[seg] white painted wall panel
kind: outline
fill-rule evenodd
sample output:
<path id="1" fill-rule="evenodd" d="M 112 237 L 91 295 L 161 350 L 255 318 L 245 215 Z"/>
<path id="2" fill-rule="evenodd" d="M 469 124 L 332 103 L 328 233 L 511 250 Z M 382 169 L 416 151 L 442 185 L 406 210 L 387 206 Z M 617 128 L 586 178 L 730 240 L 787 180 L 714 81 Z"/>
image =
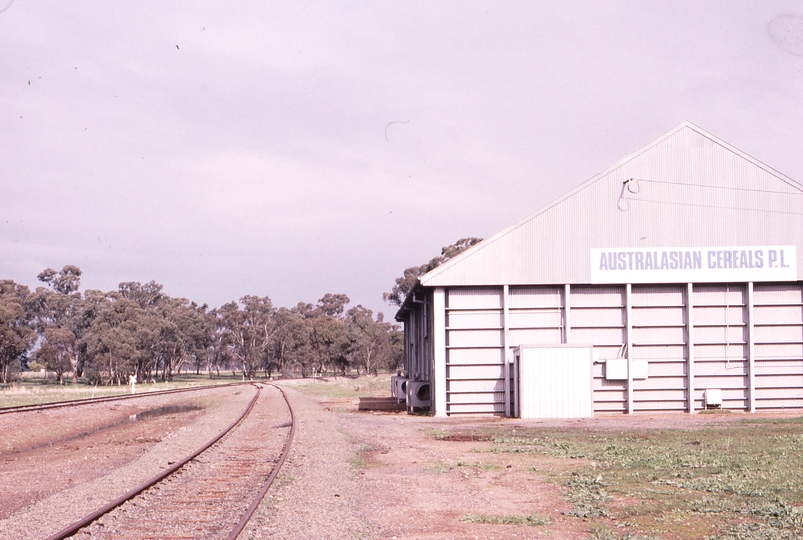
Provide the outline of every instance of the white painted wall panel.
<path id="1" fill-rule="evenodd" d="M 676 345 L 685 343 L 686 331 L 685 327 L 657 326 L 641 326 L 645 322 L 638 317 L 639 313 L 634 312 L 634 325 L 631 338 L 634 345 Z"/>
<path id="2" fill-rule="evenodd" d="M 482 405 L 484 410 L 495 410 L 492 408 L 488 409 L 487 404 L 492 406 L 498 403 L 503 403 L 504 399 L 504 392 L 503 392 L 491 393 L 474 392 L 468 393 L 460 393 L 450 392 L 448 398 L 450 406 L 471 404 Z"/>
<path id="3" fill-rule="evenodd" d="M 638 310 L 638 324 L 650 326 L 677 326 L 684 327 L 687 322 L 685 314 L 685 307 L 639 307 L 633 308 Z"/>
<path id="4" fill-rule="evenodd" d="M 572 327 L 572 342 L 577 343 L 588 343 L 597 346 L 607 346 L 618 347 L 626 341 L 625 333 L 625 328 L 607 328 L 603 327 L 599 328 L 577 327 Z"/>
<path id="5" fill-rule="evenodd" d="M 459 330 L 451 329 L 447 331 L 447 347 L 463 347 L 467 348 L 478 347 L 501 347 L 503 344 L 503 330 L 477 330 L 473 329 Z"/>
<path id="6" fill-rule="evenodd" d="M 543 287 L 510 287 L 509 292 L 509 308 L 513 309 L 524 308 L 561 308 L 563 305 L 563 287 Z"/>
<path id="7" fill-rule="evenodd" d="M 503 323 L 501 310 L 460 311 L 453 311 L 451 310 L 447 312 L 446 324 L 448 329 L 496 328 L 502 328 Z"/>
<path id="8" fill-rule="evenodd" d="M 686 324 L 685 287 L 632 285 L 631 340 L 626 349 L 621 348 L 627 339 L 627 325 L 623 286 L 572 285 L 569 301 L 571 314 L 567 321 L 563 287 L 511 287 L 507 311 L 502 309 L 501 292 L 488 288 L 457 292 L 449 289 L 446 296 L 460 308 L 447 307 L 447 412 L 499 414 L 504 408 L 504 312 L 508 312 L 508 347 L 562 344 L 568 330 L 573 343 L 593 345 L 598 363 L 592 363 L 591 370 L 594 411 L 622 412 L 627 401 L 627 381 L 605 381 L 604 360 L 629 354 L 634 361 L 647 361 L 647 378 L 633 380 L 633 411 L 686 411 L 688 399 L 688 338 Z M 745 284 L 697 284 L 693 286 L 695 372 L 694 389 L 696 409 L 703 408 L 702 390 L 712 388 L 723 390 L 723 407 L 740 410 L 748 408 L 749 362 L 749 341 L 755 342 L 755 397 L 757 409 L 775 408 L 803 399 L 803 295 L 800 283 L 784 284 L 754 285 L 753 336 L 749 319 Z M 422 325 L 418 332 L 425 336 L 426 330 Z"/>
<path id="9" fill-rule="evenodd" d="M 798 343 L 803 341 L 803 325 L 781 325 L 777 324 L 772 326 L 757 326 L 755 330 L 755 335 L 754 340 L 761 344 L 765 343 L 790 342 Z"/>
<path id="10" fill-rule="evenodd" d="M 651 375 L 648 379 L 638 379 L 634 380 L 634 389 L 638 391 L 646 391 L 644 392 L 659 391 L 661 392 L 670 390 L 675 391 L 681 391 L 679 400 L 685 398 L 686 378 L 683 374 L 674 377 L 666 376 Z M 639 394 L 636 401 L 645 399 L 644 395 Z M 656 380 L 660 380 L 660 384 L 656 384 Z M 681 406 L 681 410 L 685 408 Z"/>
<path id="11" fill-rule="evenodd" d="M 501 309 L 502 305 L 502 295 L 501 288 L 454 288 L 447 291 L 447 309 L 479 309 L 496 308 Z"/>
<path id="12" fill-rule="evenodd" d="M 631 358 L 639 360 L 653 360 L 657 361 L 670 359 L 671 360 L 677 360 L 683 362 L 687 361 L 687 346 L 684 344 L 678 344 L 674 345 L 648 346 L 630 346 Z"/>
<path id="13" fill-rule="evenodd" d="M 803 344 L 791 343 L 765 343 L 756 347 L 756 360 L 793 359 L 803 358 Z"/>
<path id="14" fill-rule="evenodd" d="M 452 404 L 448 405 L 448 412 L 450 415 L 463 414 L 484 414 L 502 416 L 505 412 L 505 406 L 504 402 L 497 402 L 493 403 L 488 403 Z"/>
<path id="15" fill-rule="evenodd" d="M 509 334 L 511 347 L 515 347 L 520 345 L 541 344 L 554 344 L 562 342 L 562 330 L 558 328 L 536 328 L 534 329 L 510 329 Z"/>
<path id="16" fill-rule="evenodd" d="M 522 309 L 510 310 L 509 315 L 509 326 L 512 328 L 541 328 L 545 327 L 562 328 L 564 323 L 562 309 L 550 308 L 545 310 L 527 309 Z"/>
<path id="17" fill-rule="evenodd" d="M 614 327 L 624 327 L 626 321 L 624 311 L 621 306 L 606 308 L 602 307 L 594 308 L 572 306 L 571 313 L 572 327 L 603 327 L 607 326 Z M 573 293 L 572 298 L 576 299 Z"/>
<path id="18" fill-rule="evenodd" d="M 504 382 L 502 379 L 482 380 L 470 379 L 472 380 L 452 380 L 448 381 L 448 392 L 504 392 Z"/>
<path id="19" fill-rule="evenodd" d="M 518 361 L 519 377 L 519 410 L 522 418 L 563 418 L 588 417 L 593 416 L 591 368 L 591 348 L 565 347 L 522 347 L 519 351 Z"/>
<path id="20" fill-rule="evenodd" d="M 451 380 L 463 380 L 492 379 L 503 379 L 503 365 L 471 365 L 457 366 L 447 364 L 447 378 Z"/>
<path id="21" fill-rule="evenodd" d="M 754 286 L 755 356 L 755 389 L 756 409 L 769 409 L 803 406 L 803 286 L 799 283 L 788 283 L 784 284 L 759 284 Z"/>
<path id="22" fill-rule="evenodd" d="M 755 324 L 775 324 L 793 321 L 799 321 L 803 320 L 803 307 L 800 305 L 757 305 L 754 309 Z M 761 298 L 763 302 L 769 300 L 762 295 Z"/>
<path id="23" fill-rule="evenodd" d="M 447 352 L 447 363 L 454 365 L 467 364 L 501 364 L 503 361 L 503 350 L 500 348 L 486 348 L 484 349 L 472 348 L 466 349 L 449 349 Z"/>

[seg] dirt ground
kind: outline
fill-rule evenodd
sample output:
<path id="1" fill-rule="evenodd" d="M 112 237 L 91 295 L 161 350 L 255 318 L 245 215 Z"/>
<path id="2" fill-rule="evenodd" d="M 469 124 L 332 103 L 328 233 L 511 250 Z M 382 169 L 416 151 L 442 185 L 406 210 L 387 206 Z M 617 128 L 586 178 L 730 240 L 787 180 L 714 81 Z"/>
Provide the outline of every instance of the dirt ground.
<path id="1" fill-rule="evenodd" d="M 315 445 L 302 426 L 297 454 L 288 461 L 292 482 L 280 488 L 285 495 L 276 506 L 271 526 L 263 528 L 264 534 L 253 534 L 253 538 L 302 538 L 314 536 L 315 528 L 300 534 L 298 528 L 281 527 L 281 517 L 305 511 L 294 501 L 313 491 L 347 492 L 355 501 L 340 510 L 362 519 L 362 526 L 338 530 L 334 519 L 330 533 L 320 538 L 446 539 L 457 538 L 501 539 L 544 538 L 569 539 L 596 538 L 659 538 L 670 540 L 710 536 L 715 530 L 706 535 L 688 536 L 688 529 L 673 531 L 645 537 L 612 516 L 587 519 L 572 514 L 573 506 L 565 499 L 567 478 L 592 464 L 580 459 L 554 458 L 537 453 L 494 453 L 494 443 L 480 435 L 488 430 L 516 435 L 517 430 L 532 432 L 533 428 L 576 430 L 590 434 L 607 431 L 631 431 L 646 437 L 651 430 L 678 429 L 692 431 L 709 426 L 744 420 L 745 414 L 690 415 L 686 414 L 614 415 L 583 419 L 527 420 L 481 417 L 436 418 L 424 415 L 409 415 L 403 412 L 358 411 L 358 400 L 320 397 L 306 389 L 304 395 L 293 393 L 291 403 L 313 402 L 301 415 L 314 423 L 317 438 L 332 446 L 345 443 L 351 451 L 350 486 L 331 487 L 333 480 L 317 482 L 304 468 L 327 467 L 308 458 L 316 454 Z M 477 522 L 478 516 L 497 518 L 533 516 L 529 524 L 494 524 Z M 634 503 L 625 497 L 610 502 L 612 508 Z M 322 499 L 317 507 L 325 514 L 328 504 Z"/>

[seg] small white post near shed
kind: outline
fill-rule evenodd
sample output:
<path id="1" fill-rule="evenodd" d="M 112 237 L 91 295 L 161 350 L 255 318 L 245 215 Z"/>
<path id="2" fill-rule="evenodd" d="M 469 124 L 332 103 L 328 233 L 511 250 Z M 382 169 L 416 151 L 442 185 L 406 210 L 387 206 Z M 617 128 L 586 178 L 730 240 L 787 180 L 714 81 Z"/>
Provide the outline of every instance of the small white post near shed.
<path id="1" fill-rule="evenodd" d="M 585 345 L 557 345 L 521 345 L 514 350 L 518 387 L 518 417 L 523 418 L 580 418 L 593 416 L 592 383 L 592 365 L 593 347 Z"/>

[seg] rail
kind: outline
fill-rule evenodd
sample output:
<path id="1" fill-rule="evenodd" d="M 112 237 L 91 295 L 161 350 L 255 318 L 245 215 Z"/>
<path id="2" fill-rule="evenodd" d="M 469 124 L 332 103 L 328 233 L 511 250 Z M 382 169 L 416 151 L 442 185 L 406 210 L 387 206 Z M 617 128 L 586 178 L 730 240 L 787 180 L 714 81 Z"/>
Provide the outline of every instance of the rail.
<path id="1" fill-rule="evenodd" d="M 242 414 L 227 427 L 196 451 L 172 465 L 161 473 L 146 481 L 119 497 L 49 537 L 46 540 L 60 540 L 70 537 L 100 518 L 177 472 L 187 464 L 209 449 L 243 422 L 253 409 L 260 395 L 263 386 L 254 385 L 258 390 Z M 279 391 L 290 413 L 290 430 L 285 441 L 280 455 L 264 483 L 248 508 L 242 516 L 227 538 L 231 540 L 235 539 L 245 527 L 274 481 L 286 459 L 291 448 L 295 432 L 295 414 L 283 389 L 278 386 L 270 384 Z"/>
<path id="2" fill-rule="evenodd" d="M 11 407 L 0 407 L 0 415 L 14 413 L 43 410 L 98 403 L 123 400 L 185 392 L 211 389 L 248 384 L 252 384 L 252 382 L 235 382 L 226 384 L 197 386 L 182 388 L 144 392 L 133 394 L 123 394 L 111 396 L 106 396 L 94 398 L 87 398 L 52 402 Z"/>

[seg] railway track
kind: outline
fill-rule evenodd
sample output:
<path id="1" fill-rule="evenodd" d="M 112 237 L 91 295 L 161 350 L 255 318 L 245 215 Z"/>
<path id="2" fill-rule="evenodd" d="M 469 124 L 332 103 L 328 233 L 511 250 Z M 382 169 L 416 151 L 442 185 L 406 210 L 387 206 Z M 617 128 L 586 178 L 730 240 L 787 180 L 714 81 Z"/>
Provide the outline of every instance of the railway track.
<path id="1" fill-rule="evenodd" d="M 0 407 L 0 415 L 7 414 L 52 409 L 107 402 L 127 400 L 155 396 L 188 392 L 234 386 L 252 384 L 245 382 L 236 382 L 227 384 L 196 386 L 184 388 L 143 392 L 131 394 L 125 394 L 92 398 L 77 399 L 10 407 Z"/>
<path id="2" fill-rule="evenodd" d="M 291 447 L 295 429 L 293 411 L 280 387 L 269 385 L 266 391 L 259 387 L 244 413 L 205 445 L 156 476 L 51 536 L 47 540 L 60 540 L 66 538 L 194 538 L 237 538 L 275 479 Z"/>

